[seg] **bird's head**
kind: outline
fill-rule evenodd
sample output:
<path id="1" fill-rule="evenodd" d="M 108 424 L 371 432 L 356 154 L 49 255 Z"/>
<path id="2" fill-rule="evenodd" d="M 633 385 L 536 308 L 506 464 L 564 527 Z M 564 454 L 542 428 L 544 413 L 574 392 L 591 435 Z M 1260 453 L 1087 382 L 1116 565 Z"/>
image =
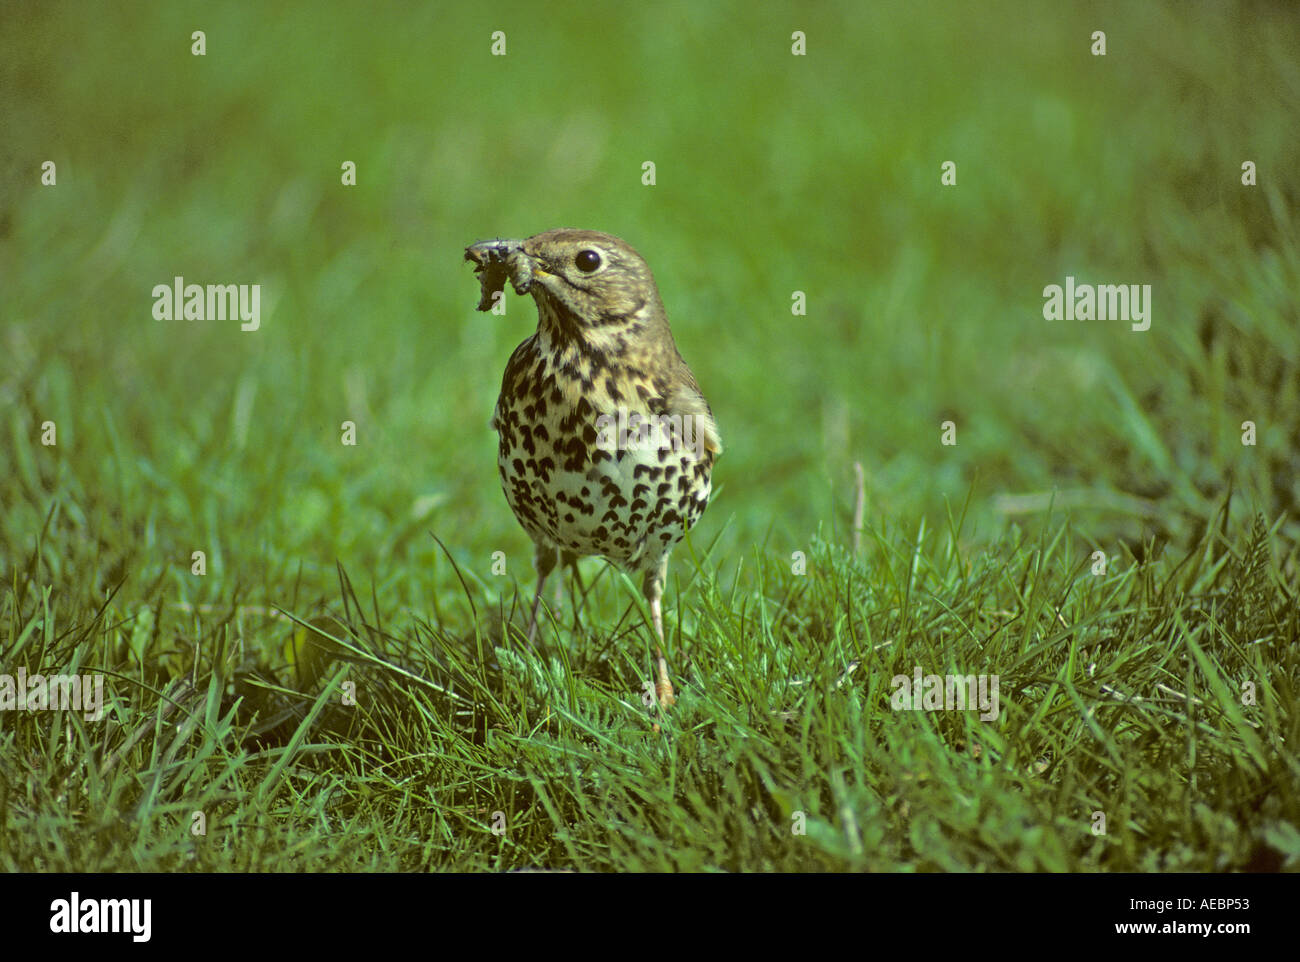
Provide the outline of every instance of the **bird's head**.
<path id="1" fill-rule="evenodd" d="M 518 294 L 531 293 L 539 308 L 539 327 L 562 339 L 600 343 L 619 336 L 658 335 L 667 325 L 652 273 L 643 258 L 627 242 L 606 233 L 565 228 L 548 231 L 521 241 L 486 241 L 467 247 L 466 258 L 476 263 L 484 291 L 479 310 L 489 309 L 493 290 L 501 290 L 508 278 Z"/>

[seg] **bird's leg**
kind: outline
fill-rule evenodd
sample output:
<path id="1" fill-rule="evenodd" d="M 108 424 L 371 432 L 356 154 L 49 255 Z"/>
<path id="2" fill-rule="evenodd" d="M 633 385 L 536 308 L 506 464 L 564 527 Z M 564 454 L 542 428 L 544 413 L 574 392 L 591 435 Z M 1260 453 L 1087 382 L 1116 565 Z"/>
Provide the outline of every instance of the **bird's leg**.
<path id="1" fill-rule="evenodd" d="M 562 608 L 564 600 L 564 590 L 563 563 L 560 567 L 559 576 L 554 584 L 552 604 L 553 609 L 558 612 Z"/>
<path id="2" fill-rule="evenodd" d="M 546 574 L 539 574 L 538 587 L 531 607 L 530 618 L 527 630 L 527 645 L 531 648 L 534 643 L 536 634 L 538 614 L 542 595 L 542 588 L 546 579 Z"/>
<path id="3" fill-rule="evenodd" d="M 655 689 L 660 705 L 665 708 L 674 704 L 676 700 L 672 684 L 668 675 L 666 659 L 663 652 L 664 637 L 662 611 L 662 599 L 666 577 L 667 557 L 665 556 L 656 568 L 647 573 L 643 587 L 645 595 L 649 603 L 654 631 L 659 642 L 655 649 L 656 667 L 656 676 Z"/>
<path id="4" fill-rule="evenodd" d="M 559 578 L 555 584 L 553 604 L 554 610 L 559 611 L 563 605 L 564 599 L 564 588 L 563 569 L 567 567 L 571 570 L 572 576 L 579 589 L 581 589 L 581 581 L 577 566 L 578 556 L 570 551 L 560 551 L 558 564 L 561 569 Z M 575 602 L 575 623 L 574 630 L 577 631 L 576 599 Z"/>
<path id="5" fill-rule="evenodd" d="M 535 550 L 534 563 L 538 576 L 538 583 L 536 593 L 531 607 L 531 611 L 527 634 L 527 645 L 531 648 L 535 640 L 538 615 L 544 588 L 547 578 L 556 565 L 559 553 L 557 548 L 537 544 Z"/>
<path id="6" fill-rule="evenodd" d="M 580 616 L 581 606 L 585 601 L 586 589 L 581 577 L 577 562 L 578 556 L 566 553 L 564 560 L 571 570 L 572 576 L 572 600 L 574 612 L 574 631 L 576 635 L 580 628 Z"/>

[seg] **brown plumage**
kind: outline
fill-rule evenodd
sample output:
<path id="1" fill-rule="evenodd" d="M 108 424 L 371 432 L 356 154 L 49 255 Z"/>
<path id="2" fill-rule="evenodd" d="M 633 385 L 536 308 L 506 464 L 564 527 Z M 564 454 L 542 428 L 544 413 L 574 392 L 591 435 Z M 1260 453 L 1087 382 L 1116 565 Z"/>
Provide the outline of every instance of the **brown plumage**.
<path id="1" fill-rule="evenodd" d="M 597 231 L 557 229 L 527 239 L 479 242 L 465 250 L 480 276 L 482 295 L 478 310 L 489 310 L 509 280 L 517 294 L 531 293 L 538 307 L 538 330 L 516 348 L 507 365 L 492 422 L 500 437 L 498 467 L 508 503 L 536 546 L 535 563 L 539 579 L 528 631 L 529 643 L 534 637 L 543 584 L 557 563 L 569 564 L 584 555 L 599 555 L 641 578 L 657 637 L 663 644 L 662 599 L 669 553 L 708 505 L 714 459 L 723 450 L 712 413 L 693 375 L 676 348 L 654 278 L 642 257 L 622 239 Z M 662 704 L 674 701 L 660 649 L 657 688 Z"/>

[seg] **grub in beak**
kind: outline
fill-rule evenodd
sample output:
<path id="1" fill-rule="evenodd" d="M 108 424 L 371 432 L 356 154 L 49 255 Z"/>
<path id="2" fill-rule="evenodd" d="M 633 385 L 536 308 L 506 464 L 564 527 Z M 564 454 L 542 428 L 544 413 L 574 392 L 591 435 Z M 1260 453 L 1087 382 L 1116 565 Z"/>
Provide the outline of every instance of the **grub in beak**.
<path id="1" fill-rule="evenodd" d="M 479 275 L 482 295 L 476 308 L 479 312 L 491 310 L 498 294 L 503 291 L 506 281 L 510 280 L 517 294 L 526 294 L 531 286 L 532 278 L 530 259 L 522 250 L 523 241 L 498 239 L 478 242 L 466 248 L 465 258 L 475 264 L 475 273 Z"/>

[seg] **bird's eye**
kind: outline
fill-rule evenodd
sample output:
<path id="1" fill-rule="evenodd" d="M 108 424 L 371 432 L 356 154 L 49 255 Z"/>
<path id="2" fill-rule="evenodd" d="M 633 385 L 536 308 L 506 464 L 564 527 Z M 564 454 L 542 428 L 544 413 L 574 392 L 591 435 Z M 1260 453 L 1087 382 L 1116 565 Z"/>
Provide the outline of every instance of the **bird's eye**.
<path id="1" fill-rule="evenodd" d="M 579 270 L 585 273 L 591 273 L 601 266 L 601 258 L 598 252 L 594 250 L 586 249 L 581 251 L 575 256 L 574 263 Z"/>

